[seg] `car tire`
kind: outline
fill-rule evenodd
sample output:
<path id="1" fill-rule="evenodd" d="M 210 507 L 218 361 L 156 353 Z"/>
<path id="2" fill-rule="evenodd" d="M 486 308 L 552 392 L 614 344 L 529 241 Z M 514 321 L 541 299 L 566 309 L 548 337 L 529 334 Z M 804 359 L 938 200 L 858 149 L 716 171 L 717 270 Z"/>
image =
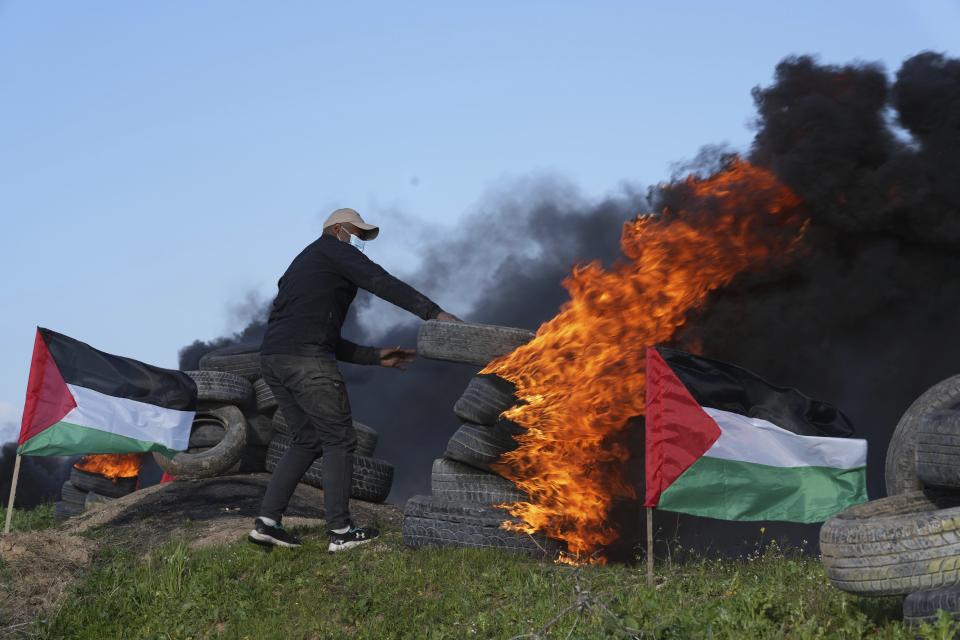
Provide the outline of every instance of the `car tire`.
<path id="1" fill-rule="evenodd" d="M 84 504 L 88 491 L 75 487 L 71 481 L 68 480 L 63 483 L 61 490 L 61 501 L 80 506 Z"/>
<path id="2" fill-rule="evenodd" d="M 903 603 L 903 618 L 907 626 L 916 627 L 924 623 L 935 624 L 941 610 L 949 614 L 954 621 L 960 621 L 960 585 L 929 591 L 914 592 L 906 596 Z"/>
<path id="3" fill-rule="evenodd" d="M 505 511 L 492 506 L 468 502 L 453 502 L 438 500 L 429 496 L 415 496 L 406 503 L 402 528 L 403 542 L 411 548 L 436 547 L 459 547 L 495 549 L 515 554 L 541 558 L 555 556 L 562 548 L 560 544 L 547 538 L 541 534 L 530 535 L 504 529 L 501 525 L 506 521 L 518 522 Z"/>
<path id="4" fill-rule="evenodd" d="M 102 495 L 116 498 L 127 495 L 136 489 L 138 478 L 134 477 L 111 479 L 99 474 L 85 472 L 71 467 L 70 481 L 76 489 L 87 492 L 92 491 Z M 81 508 L 84 503 L 80 502 Z"/>
<path id="5" fill-rule="evenodd" d="M 960 583 L 960 493 L 927 489 L 875 500 L 848 508 L 824 523 L 820 533 L 820 546 L 823 564 L 828 578 L 839 589 L 863 596 L 902 595 L 916 591 L 935 589 Z"/>
<path id="6" fill-rule="evenodd" d="M 375 452 L 379 437 L 377 431 L 369 426 L 354 420 L 353 425 L 356 431 L 357 441 L 356 454 L 369 457 Z M 278 408 L 273 417 L 272 424 L 275 431 L 279 434 L 286 436 L 293 436 L 282 414 L 282 411 Z"/>
<path id="7" fill-rule="evenodd" d="M 351 498 L 377 503 L 385 501 L 391 489 L 394 472 L 393 465 L 383 460 L 355 454 L 351 487 Z M 292 437 L 277 435 L 267 449 L 266 466 L 267 471 L 272 472 L 286 450 L 292 442 Z M 315 460 L 301 479 L 303 483 L 322 488 L 322 457 Z"/>
<path id="8" fill-rule="evenodd" d="M 264 413 L 276 408 L 278 405 L 275 397 L 269 385 L 261 378 L 254 382 L 253 387 L 255 402 L 255 406 L 258 411 Z"/>
<path id="9" fill-rule="evenodd" d="M 228 405 L 209 411 L 205 415 L 219 420 L 225 431 L 224 438 L 214 446 L 201 453 L 179 452 L 170 458 L 158 452 L 154 452 L 154 458 L 160 467 L 169 474 L 178 478 L 191 479 L 212 477 L 223 474 L 239 460 L 247 439 L 247 423 L 239 407 Z"/>
<path id="10" fill-rule="evenodd" d="M 518 444 L 504 432 L 487 427 L 468 423 L 461 426 L 449 440 L 443 457 L 486 471 L 491 471 L 491 465 L 499 459 L 501 455 L 516 448 Z"/>
<path id="11" fill-rule="evenodd" d="M 927 413 L 960 409 L 960 374 L 944 380 L 930 388 L 914 401 L 900 419 L 892 436 L 887 450 L 885 464 L 885 482 L 887 494 L 891 496 L 921 489 L 922 485 L 917 475 L 916 464 L 916 455 L 917 433 L 922 416 Z"/>
<path id="12" fill-rule="evenodd" d="M 219 371 L 236 374 L 252 382 L 262 377 L 259 346 L 243 345 L 234 345 L 209 352 L 199 359 L 199 369 L 210 371 Z"/>
<path id="13" fill-rule="evenodd" d="M 243 377 L 230 373 L 218 371 L 184 371 L 196 383 L 198 391 L 198 401 L 202 403 L 210 403 L 227 404 L 241 406 L 247 406 L 251 404 L 253 399 L 253 385 Z"/>
<path id="14" fill-rule="evenodd" d="M 485 504 L 496 504 L 529 501 L 529 496 L 509 480 L 498 475 L 485 472 L 460 462 L 443 458 L 434 460 L 431 476 L 431 493 L 434 499 L 455 502 L 471 502 Z"/>
<path id="15" fill-rule="evenodd" d="M 473 377 L 464 392 L 454 406 L 454 412 L 457 417 L 466 422 L 484 425 L 493 425 L 500 415 L 516 403 L 515 393 L 515 386 L 511 383 L 498 376 L 490 374 L 483 374 Z"/>
<path id="16" fill-rule="evenodd" d="M 518 347 L 530 341 L 535 334 L 527 330 L 517 328 L 459 322 L 449 322 L 432 320 L 422 324 L 418 332 L 417 347 L 418 355 L 425 358 L 478 365 L 485 365 L 497 357 L 508 354 Z"/>
<path id="17" fill-rule="evenodd" d="M 924 487 L 960 488 L 960 411 L 928 413 L 921 417 L 917 429 L 916 456 L 916 475 Z"/>

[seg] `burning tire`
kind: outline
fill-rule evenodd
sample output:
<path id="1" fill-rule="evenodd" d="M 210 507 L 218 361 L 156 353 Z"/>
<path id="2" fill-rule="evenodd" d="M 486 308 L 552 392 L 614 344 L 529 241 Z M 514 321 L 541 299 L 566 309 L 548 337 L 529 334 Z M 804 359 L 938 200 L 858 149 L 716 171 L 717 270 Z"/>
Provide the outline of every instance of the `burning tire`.
<path id="1" fill-rule="evenodd" d="M 215 350 L 201 357 L 199 361 L 200 370 L 211 371 L 219 371 L 238 375 L 252 382 L 262 377 L 261 372 L 259 345 L 254 347 L 249 345 L 237 345 Z"/>
<path id="2" fill-rule="evenodd" d="M 502 454 L 516 448 L 517 444 L 505 431 L 472 424 L 463 424 L 454 434 L 449 441 L 444 456 L 449 459 L 464 463 L 475 468 L 490 472 L 490 465 L 499 459 Z"/>
<path id="3" fill-rule="evenodd" d="M 82 471 L 71 467 L 70 483 L 79 490 L 87 492 L 92 491 L 105 496 L 114 497 L 122 497 L 134 491 L 138 480 L 137 476 L 126 478 L 118 478 L 112 479 L 99 474 Z M 80 503 L 82 509 L 83 502 Z"/>
<path id="4" fill-rule="evenodd" d="M 61 491 L 61 501 L 70 503 L 81 506 L 84 504 L 88 491 L 82 490 L 75 487 L 69 480 L 63 483 Z"/>
<path id="5" fill-rule="evenodd" d="M 185 373 L 193 379 L 198 389 L 198 400 L 202 402 L 212 402 L 244 406 L 251 403 L 253 396 L 253 388 L 249 381 L 235 374 L 217 371 L 185 371 Z"/>
<path id="6" fill-rule="evenodd" d="M 213 447 L 201 453 L 179 452 L 171 459 L 155 451 L 154 458 L 160 467 L 169 474 L 181 478 L 201 478 L 212 477 L 224 473 L 238 461 L 246 444 L 247 432 L 247 422 L 239 408 L 232 406 L 226 406 L 205 412 L 204 416 L 219 420 L 225 431 L 223 439 Z"/>
<path id="7" fill-rule="evenodd" d="M 918 626 L 923 623 L 935 623 L 938 616 L 938 611 L 942 610 L 952 615 L 953 621 L 960 621 L 960 587 L 955 586 L 931 591 L 923 591 L 910 594 L 905 598 L 903 605 L 903 613 L 904 621 L 909 626 Z"/>
<path id="8" fill-rule="evenodd" d="M 431 494 L 435 499 L 454 502 L 470 502 L 488 504 L 508 503 L 529 500 L 529 496 L 510 481 L 500 476 L 482 471 L 455 461 L 442 458 L 434 460 L 431 477 Z"/>
<path id="9" fill-rule="evenodd" d="M 414 496 L 406 504 L 402 529 L 404 543 L 412 548 L 431 547 L 463 547 L 495 549 L 535 557 L 547 557 L 555 555 L 560 549 L 560 545 L 540 534 L 532 536 L 502 529 L 501 524 L 506 521 L 518 522 L 505 511 L 492 506 L 466 502 L 451 502 L 434 499 L 428 496 Z"/>
<path id="10" fill-rule="evenodd" d="M 266 412 L 277 407 L 277 402 L 271 389 L 267 383 L 261 377 L 254 382 L 253 387 L 256 409 L 261 412 Z"/>
<path id="11" fill-rule="evenodd" d="M 472 378 L 463 394 L 454 406 L 454 412 L 462 421 L 485 425 L 493 425 L 502 412 L 508 409 L 516 403 L 516 399 L 514 395 L 515 388 L 513 384 L 495 375 L 484 374 Z"/>
<path id="12" fill-rule="evenodd" d="M 960 412 L 927 413 L 920 419 L 917 432 L 916 453 L 916 471 L 919 481 L 925 486 L 951 488 L 960 488 Z"/>
<path id="13" fill-rule="evenodd" d="M 354 420 L 353 425 L 356 431 L 357 439 L 357 443 L 356 454 L 362 456 L 372 456 L 376 448 L 378 441 L 378 434 L 376 430 L 364 424 Z M 272 425 L 274 429 L 277 433 L 287 437 L 293 436 L 279 408 L 273 416 Z"/>
<path id="14" fill-rule="evenodd" d="M 355 455 L 351 485 L 351 498 L 372 502 L 383 502 L 387 497 L 391 489 L 394 470 L 393 466 L 386 461 L 361 455 Z M 292 442 L 292 437 L 279 435 L 274 438 L 267 451 L 266 462 L 267 471 L 273 471 L 283 454 Z M 300 481 L 315 487 L 322 488 L 322 457 L 314 461 Z"/>
<path id="15" fill-rule="evenodd" d="M 885 482 L 888 495 L 895 495 L 920 489 L 922 485 L 917 475 L 916 464 L 916 453 L 917 433 L 922 416 L 927 413 L 960 409 L 960 374 L 940 382 L 932 387 L 915 400 L 902 416 L 891 438 L 886 456 L 885 471 Z"/>
<path id="16" fill-rule="evenodd" d="M 820 541 L 823 562 L 828 578 L 838 589 L 865 596 L 899 595 L 954 585 L 960 582 L 960 511 L 960 494 L 928 490 L 911 492 L 854 506 L 828 520 L 821 528 Z"/>
<path id="17" fill-rule="evenodd" d="M 488 325 L 430 320 L 422 324 L 418 332 L 417 347 L 418 354 L 422 357 L 447 361 L 484 365 L 495 358 L 509 353 L 518 347 L 528 342 L 534 337 L 534 333 L 523 329 Z"/>

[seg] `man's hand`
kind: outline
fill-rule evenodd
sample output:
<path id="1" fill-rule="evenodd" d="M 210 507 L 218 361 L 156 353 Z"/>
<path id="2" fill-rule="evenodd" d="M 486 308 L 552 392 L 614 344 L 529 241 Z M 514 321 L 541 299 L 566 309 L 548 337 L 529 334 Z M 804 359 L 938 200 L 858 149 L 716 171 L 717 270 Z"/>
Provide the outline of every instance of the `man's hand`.
<path id="1" fill-rule="evenodd" d="M 442 311 L 434 319 L 441 321 L 452 322 L 462 322 L 464 321 L 452 314 Z"/>
<path id="2" fill-rule="evenodd" d="M 412 349 L 404 349 L 398 346 L 394 348 L 382 348 L 379 353 L 380 361 L 380 366 L 402 369 L 406 369 L 406 365 L 413 362 L 416 358 L 416 351 Z"/>

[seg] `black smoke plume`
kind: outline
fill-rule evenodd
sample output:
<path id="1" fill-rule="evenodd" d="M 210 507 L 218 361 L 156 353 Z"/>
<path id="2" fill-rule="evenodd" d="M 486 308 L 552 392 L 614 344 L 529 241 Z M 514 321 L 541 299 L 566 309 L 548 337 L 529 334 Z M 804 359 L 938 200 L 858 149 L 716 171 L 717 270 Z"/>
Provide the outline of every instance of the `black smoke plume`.
<path id="1" fill-rule="evenodd" d="M 214 350 L 236 347 L 242 348 L 258 346 L 261 342 L 266 330 L 266 325 L 269 309 L 269 304 L 264 302 L 254 294 L 249 294 L 245 301 L 231 308 L 231 315 L 236 319 L 240 319 L 247 324 L 243 329 L 228 336 L 219 337 L 209 341 L 197 340 L 179 350 L 178 355 L 179 366 L 180 370 L 189 371 L 199 369 L 199 361 L 202 356 Z"/>
<path id="2" fill-rule="evenodd" d="M 757 109 L 756 136 L 748 156 L 752 163 L 771 169 L 804 200 L 811 222 L 799 257 L 766 273 L 744 275 L 712 298 L 677 335 L 678 345 L 701 343 L 704 355 L 746 366 L 774 383 L 792 386 L 844 409 L 869 443 L 868 482 L 872 497 L 883 495 L 883 463 L 886 446 L 901 413 L 925 388 L 960 371 L 960 245 L 960 61 L 925 52 L 906 61 L 892 79 L 876 64 L 820 65 L 811 57 L 787 58 L 777 66 L 774 84 L 753 90 Z M 675 191 L 668 185 L 645 197 L 626 196 L 593 206 L 554 194 L 526 206 L 484 211 L 441 247 L 427 247 L 422 269 L 408 280 L 447 307 L 459 283 L 469 283 L 472 305 L 467 320 L 533 328 L 552 316 L 567 297 L 560 284 L 573 263 L 596 258 L 609 261 L 618 255 L 617 240 L 622 222 L 643 211 L 670 208 Z M 475 368 L 425 361 L 406 373 L 345 365 L 355 416 L 381 430 L 382 444 L 378 454 L 398 465 L 392 502 L 429 489 L 430 460 L 440 455 L 457 422 L 450 409 Z M 759 524 L 730 524 L 702 536 L 700 520 L 658 513 L 658 527 L 686 543 L 731 547 L 735 539 L 757 539 Z M 377 339 L 381 345 L 414 344 L 417 324 L 402 324 Z M 712 147 L 702 159 L 701 172 L 723 164 L 723 151 Z M 814 527 L 781 527 L 796 541 L 817 539 Z M 364 341 L 364 326 L 353 318 L 344 333 Z"/>
<path id="3" fill-rule="evenodd" d="M 682 333 L 699 337 L 706 355 L 739 363 L 772 380 L 799 387 L 809 394 L 833 402 L 848 413 L 870 444 L 870 492 L 874 497 L 883 494 L 882 472 L 886 445 L 900 415 L 923 390 L 960 370 L 960 338 L 954 328 L 960 302 L 960 144 L 960 61 L 925 52 L 906 61 L 892 83 L 877 65 L 821 66 L 808 57 L 789 58 L 778 65 L 774 85 L 753 90 L 759 116 L 750 160 L 771 169 L 802 198 L 812 221 L 800 257 L 774 272 L 744 276 L 716 295 Z"/>
<path id="4" fill-rule="evenodd" d="M 71 465 L 77 458 L 23 456 L 21 460 L 21 466 L 15 502 L 17 508 L 27 508 L 59 499 L 62 484 L 68 479 Z M 10 442 L 0 446 L 0 498 L 3 508 L 7 506 L 15 463 L 17 443 Z"/>

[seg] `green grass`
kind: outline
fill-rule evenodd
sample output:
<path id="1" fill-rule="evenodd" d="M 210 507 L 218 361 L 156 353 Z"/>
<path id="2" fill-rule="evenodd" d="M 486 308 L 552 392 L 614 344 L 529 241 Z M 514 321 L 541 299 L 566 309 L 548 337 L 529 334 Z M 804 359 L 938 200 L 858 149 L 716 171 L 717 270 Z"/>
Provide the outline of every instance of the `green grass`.
<path id="1" fill-rule="evenodd" d="M 11 532 L 31 531 L 49 528 L 54 525 L 54 520 L 53 515 L 54 507 L 52 503 L 40 505 L 30 509 L 14 508 L 11 524 Z M 0 507 L 0 527 L 6 520 L 6 513 L 7 509 Z"/>
<path id="2" fill-rule="evenodd" d="M 862 599 L 845 594 L 829 586 L 818 560 L 781 552 L 774 544 L 744 560 L 693 559 L 668 567 L 659 565 L 660 587 L 647 588 L 642 568 L 618 566 L 569 568 L 477 549 L 411 550 L 404 548 L 397 532 L 387 532 L 383 543 L 335 555 L 328 554 L 319 530 L 300 530 L 309 537 L 303 549 L 267 552 L 242 541 L 222 547 L 191 551 L 182 543 L 167 544 L 144 560 L 122 552 L 104 560 L 90 572 L 52 619 L 34 629 L 32 635 L 53 638 L 504 638 L 541 631 L 544 638 L 914 638 L 901 624 L 898 599 Z M 941 629 L 924 629 L 924 638 L 950 638 L 953 631 L 945 619 Z"/>

